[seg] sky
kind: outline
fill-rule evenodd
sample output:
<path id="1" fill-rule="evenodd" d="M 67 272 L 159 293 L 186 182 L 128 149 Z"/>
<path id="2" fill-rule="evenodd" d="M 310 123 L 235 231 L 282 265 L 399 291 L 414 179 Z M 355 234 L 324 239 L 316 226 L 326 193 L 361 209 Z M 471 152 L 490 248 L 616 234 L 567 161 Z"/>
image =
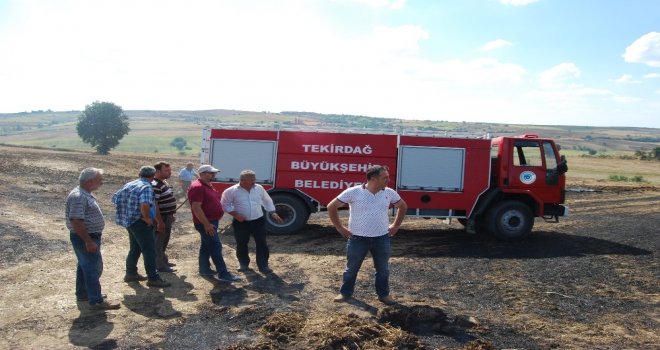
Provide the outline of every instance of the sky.
<path id="1" fill-rule="evenodd" d="M 295 111 L 408 119 L 548 125 L 623 126 L 660 128 L 660 0 L 221 0 L 0 0 L 0 114 L 47 109 L 58 111 L 81 110 L 94 101 L 111 101 L 126 110 L 192 110 L 225 109 L 278 112 Z"/>

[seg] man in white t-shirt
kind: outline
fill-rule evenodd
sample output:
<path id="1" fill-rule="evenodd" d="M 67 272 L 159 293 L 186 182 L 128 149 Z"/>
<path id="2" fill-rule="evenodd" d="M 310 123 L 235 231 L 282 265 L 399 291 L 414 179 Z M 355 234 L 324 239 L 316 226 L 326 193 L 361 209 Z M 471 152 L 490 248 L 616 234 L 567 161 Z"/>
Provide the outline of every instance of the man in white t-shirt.
<path id="1" fill-rule="evenodd" d="M 375 278 L 376 292 L 380 301 L 388 305 L 396 304 L 389 292 L 389 260 L 391 249 L 390 238 L 396 234 L 406 214 L 407 204 L 393 189 L 387 187 L 389 180 L 389 173 L 386 166 L 372 166 L 366 171 L 367 183 L 347 189 L 329 203 L 327 207 L 330 219 L 339 233 L 348 240 L 347 245 L 347 263 L 340 292 L 334 299 L 337 303 L 349 300 L 353 293 L 358 272 L 367 253 L 371 253 L 376 271 Z M 338 209 L 347 205 L 349 209 L 348 228 L 344 226 L 339 218 Z M 394 223 L 389 224 L 388 210 L 391 205 L 398 208 Z"/>

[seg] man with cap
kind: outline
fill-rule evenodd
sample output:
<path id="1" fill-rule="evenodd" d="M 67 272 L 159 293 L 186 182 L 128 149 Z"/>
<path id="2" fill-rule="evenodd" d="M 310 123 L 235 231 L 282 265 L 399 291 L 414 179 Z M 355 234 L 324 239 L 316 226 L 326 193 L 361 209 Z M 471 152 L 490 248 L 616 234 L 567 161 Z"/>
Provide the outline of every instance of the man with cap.
<path id="1" fill-rule="evenodd" d="M 220 194 L 212 187 L 211 182 L 215 177 L 219 170 L 210 165 L 201 165 L 197 172 L 199 178 L 192 183 L 189 188 L 187 194 L 191 207 L 195 229 L 200 233 L 201 238 L 201 242 L 199 254 L 199 273 L 203 276 L 214 276 L 214 271 L 210 268 L 209 258 L 214 262 L 219 279 L 223 281 L 233 282 L 241 279 L 228 272 L 222 254 L 222 245 L 218 233 L 218 224 L 224 213 L 220 201 Z"/>
<path id="2" fill-rule="evenodd" d="M 124 282 L 147 281 L 147 285 L 151 287 L 167 287 L 171 284 L 162 279 L 156 270 L 156 251 L 154 221 L 156 214 L 155 200 L 152 183 L 157 170 L 151 166 L 142 166 L 139 172 L 139 178 L 126 184 L 112 196 L 112 201 L 117 208 L 116 223 L 126 228 L 129 234 L 129 250 L 126 260 L 126 274 L 124 278 Z M 143 255 L 144 265 L 147 277 L 138 274 L 137 263 L 140 255 Z"/>

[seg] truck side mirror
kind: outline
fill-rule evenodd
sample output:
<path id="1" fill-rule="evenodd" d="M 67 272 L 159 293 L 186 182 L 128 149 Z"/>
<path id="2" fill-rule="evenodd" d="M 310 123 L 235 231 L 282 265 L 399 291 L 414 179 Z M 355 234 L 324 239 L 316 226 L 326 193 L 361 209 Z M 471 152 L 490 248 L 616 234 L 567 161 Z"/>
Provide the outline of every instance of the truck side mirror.
<path id="1" fill-rule="evenodd" d="M 562 174 L 567 172 L 568 170 L 567 162 L 565 157 L 563 154 L 560 158 L 560 162 L 557 166 L 557 170 L 559 174 Z"/>

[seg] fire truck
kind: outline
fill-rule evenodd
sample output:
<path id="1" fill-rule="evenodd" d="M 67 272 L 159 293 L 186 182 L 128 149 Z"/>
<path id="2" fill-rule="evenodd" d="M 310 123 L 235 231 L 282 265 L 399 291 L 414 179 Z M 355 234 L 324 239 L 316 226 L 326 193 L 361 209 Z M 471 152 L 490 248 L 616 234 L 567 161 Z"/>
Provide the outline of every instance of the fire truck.
<path id="1" fill-rule="evenodd" d="M 273 234 L 295 233 L 304 226 L 312 213 L 324 211 L 327 204 L 343 190 L 366 182 L 365 172 L 371 165 L 383 165 L 389 168 L 390 184 L 408 204 L 407 216 L 459 220 L 469 233 L 488 233 L 504 240 L 519 240 L 531 233 L 536 216 L 557 223 L 559 217 L 568 215 L 568 207 L 564 205 L 566 161 L 560 154 L 553 140 L 528 134 L 515 137 L 480 138 L 440 137 L 391 133 L 369 133 L 221 128 L 203 130 L 201 162 L 221 169 L 211 184 L 219 192 L 238 182 L 240 170 L 251 169 L 256 172 L 257 180 L 270 194 L 275 204 L 277 212 L 284 221 L 281 225 L 266 216 L 268 231 Z"/>

